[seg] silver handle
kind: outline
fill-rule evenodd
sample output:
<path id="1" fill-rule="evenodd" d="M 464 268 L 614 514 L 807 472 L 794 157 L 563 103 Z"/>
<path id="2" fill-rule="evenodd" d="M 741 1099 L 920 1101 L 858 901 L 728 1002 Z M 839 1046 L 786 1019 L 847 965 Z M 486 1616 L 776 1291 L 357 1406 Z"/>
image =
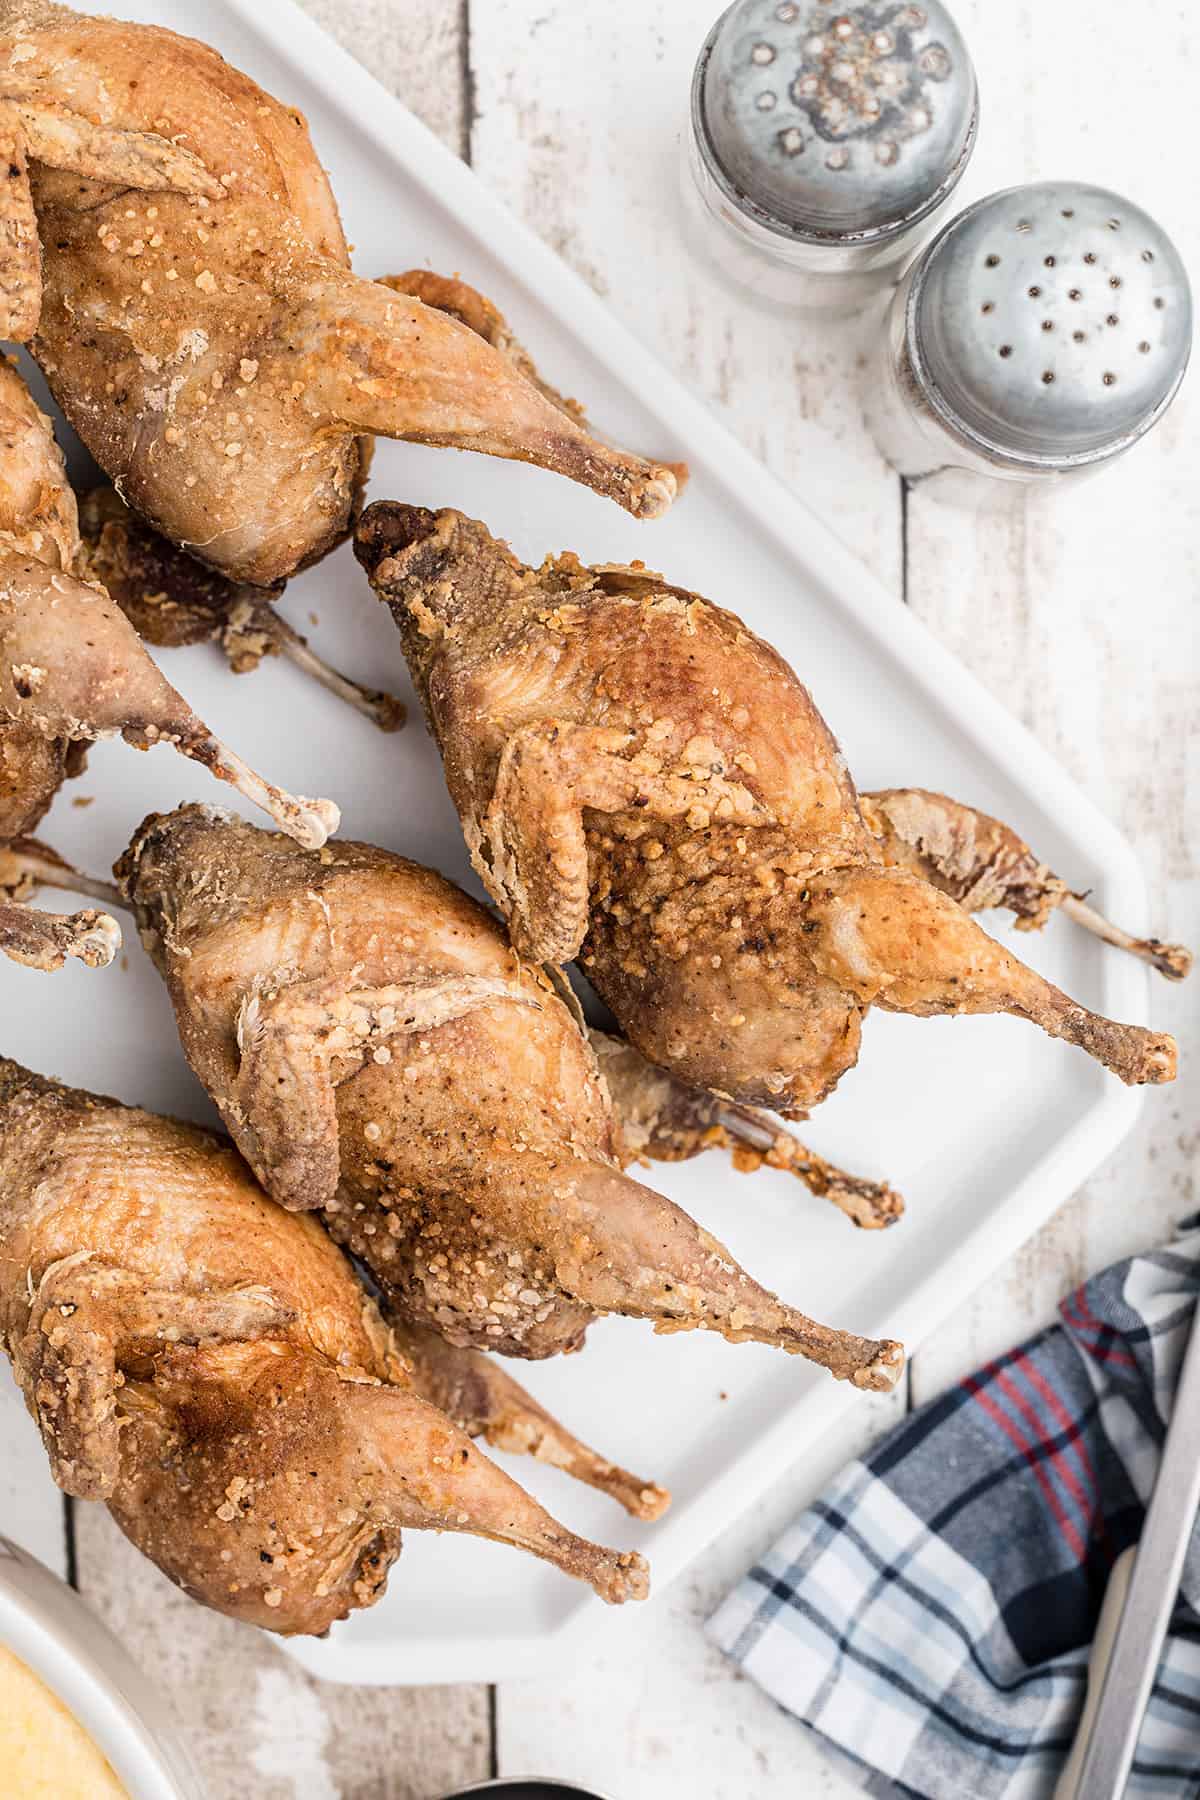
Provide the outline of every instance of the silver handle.
<path id="1" fill-rule="evenodd" d="M 1110 1614 L 1111 1653 L 1098 1630 L 1089 1677 L 1089 1695 L 1076 1744 L 1055 1794 L 1055 1800 L 1121 1800 L 1128 1779 L 1144 1714 L 1157 1669 L 1200 1499 L 1200 1327 L 1193 1324 L 1169 1428 L 1140 1543 L 1134 1555 L 1123 1606 L 1120 1586 L 1113 1590 L 1123 1558 L 1115 1565 L 1100 1623 Z M 1113 1632 L 1112 1620 L 1119 1605 L 1121 1614 Z"/>

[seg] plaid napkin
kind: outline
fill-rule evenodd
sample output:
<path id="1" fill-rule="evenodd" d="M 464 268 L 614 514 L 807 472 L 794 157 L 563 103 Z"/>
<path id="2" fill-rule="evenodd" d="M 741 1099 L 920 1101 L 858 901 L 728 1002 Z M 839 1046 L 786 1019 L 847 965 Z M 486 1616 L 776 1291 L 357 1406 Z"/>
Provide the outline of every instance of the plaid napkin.
<path id="1" fill-rule="evenodd" d="M 1048 1800 L 1073 1739 L 1084 1697 L 1090 1644 L 1112 1563 L 1140 1534 L 1200 1288 L 1199 1214 L 1163 1249 L 1116 1264 L 1063 1301 L 1058 1323 L 909 1417 L 863 1461 L 854 1461 L 727 1598 L 709 1624 L 710 1634 L 777 1702 L 847 1758 L 867 1794 L 918 1800 Z M 1200 1797 L 1200 1538 L 1195 1534 L 1127 1792 L 1129 1800 Z"/>

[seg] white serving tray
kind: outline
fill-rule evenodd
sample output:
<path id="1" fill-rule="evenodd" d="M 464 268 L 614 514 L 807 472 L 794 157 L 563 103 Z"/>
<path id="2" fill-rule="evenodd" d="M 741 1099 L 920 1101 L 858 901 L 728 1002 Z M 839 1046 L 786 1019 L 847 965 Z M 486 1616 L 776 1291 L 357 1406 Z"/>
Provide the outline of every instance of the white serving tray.
<path id="1" fill-rule="evenodd" d="M 1131 930 L 1146 929 L 1144 886 L 1127 844 L 1052 759 L 803 506 L 738 445 L 547 248 L 503 209 L 471 173 L 288 0 L 110 0 L 115 10 L 202 36 L 279 97 L 302 107 L 332 178 L 360 273 L 374 276 L 418 264 L 461 274 L 497 301 L 554 384 L 582 397 L 607 436 L 692 467 L 691 488 L 665 520 L 645 525 L 551 474 L 479 457 L 380 442 L 371 476 L 371 495 L 460 508 L 485 520 L 528 558 L 570 546 L 590 562 L 641 559 L 734 608 L 793 662 L 840 738 L 861 787 L 923 783 L 964 797 L 1014 822 L 1052 864 Z M 909 1214 L 894 1231 L 865 1235 L 781 1173 L 738 1177 L 718 1154 L 652 1176 L 788 1300 L 834 1323 L 916 1345 L 1080 1184 L 1131 1127 L 1139 1098 L 1076 1051 L 1013 1019 L 913 1020 L 879 1014 L 868 1019 L 860 1063 L 806 1131 L 815 1148 L 856 1170 L 889 1177 L 909 1199 Z M 658 1593 L 858 1395 L 800 1360 L 695 1334 L 656 1339 L 645 1325 L 613 1318 L 593 1327 L 584 1356 L 516 1368 L 535 1393 L 604 1453 L 672 1487 L 675 1505 L 658 1525 L 637 1525 L 606 1500 L 529 1461 L 501 1460 L 575 1529 L 648 1553 Z M 386 1600 L 315 1640 L 284 1646 L 319 1676 L 361 1683 L 479 1682 L 561 1665 L 591 1631 L 637 1631 L 637 1607 L 610 1614 L 580 1586 L 516 1551 L 474 1540 L 410 1533 Z M 219 731 L 281 784 L 341 802 L 344 832 L 405 852 L 474 887 L 436 753 L 414 709 L 406 732 L 385 738 L 279 661 L 235 680 L 212 649 L 162 654 L 166 672 Z M 40 976 L 0 959 L 0 1049 L 40 1069 L 165 1111 L 213 1117 L 179 1052 L 166 994 L 130 930 L 123 965 Z M 163 749 L 143 757 L 107 744 L 58 801 L 42 835 L 84 866 L 107 869 L 145 813 L 187 799 L 226 800 L 205 776 Z M 290 587 L 283 609 L 337 664 L 412 697 L 395 631 L 346 547 Z M 1145 1019 L 1148 977 L 1140 965 L 1055 919 L 1045 935 L 1014 938 L 1020 952 L 1079 999 L 1119 1019 Z"/>

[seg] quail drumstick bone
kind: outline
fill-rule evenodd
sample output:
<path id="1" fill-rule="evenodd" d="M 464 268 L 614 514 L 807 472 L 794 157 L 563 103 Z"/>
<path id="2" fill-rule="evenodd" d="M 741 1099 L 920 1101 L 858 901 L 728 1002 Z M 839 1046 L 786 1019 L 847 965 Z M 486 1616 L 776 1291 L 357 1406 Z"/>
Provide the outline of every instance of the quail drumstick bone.
<path id="1" fill-rule="evenodd" d="M 735 1169 L 748 1173 L 765 1166 L 792 1173 L 817 1195 L 829 1199 L 859 1228 L 878 1229 L 894 1225 L 904 1213 L 904 1200 L 887 1183 L 850 1175 L 814 1152 L 762 1110 L 736 1104 L 711 1091 L 688 1086 L 667 1071 L 647 1061 L 630 1043 L 593 1028 L 588 1037 L 612 1096 L 626 1152 L 631 1156 L 671 1162 L 686 1160 L 709 1148 L 730 1148 Z"/>

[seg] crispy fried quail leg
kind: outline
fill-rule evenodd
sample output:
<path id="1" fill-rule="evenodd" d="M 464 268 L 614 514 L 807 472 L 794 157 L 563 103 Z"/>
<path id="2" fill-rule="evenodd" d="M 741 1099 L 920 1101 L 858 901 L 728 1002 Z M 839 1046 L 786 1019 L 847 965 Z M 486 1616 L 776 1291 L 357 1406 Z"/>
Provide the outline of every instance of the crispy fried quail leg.
<path id="1" fill-rule="evenodd" d="M 87 908 L 69 916 L 36 910 L 23 903 L 39 885 L 63 888 L 99 899 L 107 905 L 125 906 L 125 902 L 112 885 L 82 876 L 45 847 L 32 840 L 20 839 L 6 846 L 0 845 L 0 951 L 13 960 L 49 973 L 59 968 L 67 957 L 79 958 L 88 967 L 103 967 L 111 963 L 122 942 L 120 927 L 108 913 Z"/>
<path id="2" fill-rule="evenodd" d="M 102 591 L 40 562 L 9 555 L 0 557 L 0 718 L 34 727 L 49 739 L 93 740 L 118 734 L 141 749 L 164 741 L 232 785 L 300 841 L 317 848 L 338 825 L 338 810 L 330 801 L 296 798 L 267 782 L 216 737 L 157 669 L 119 608 Z"/>
<path id="3" fill-rule="evenodd" d="M 1038 859 L 1027 843 L 1001 821 L 944 795 L 922 789 L 888 789 L 860 796 L 864 817 L 881 842 L 886 862 L 920 875 L 972 912 L 1002 906 L 1015 913 L 1018 930 L 1040 929 L 1056 908 L 1100 939 L 1143 959 L 1171 981 L 1186 978 L 1194 960 L 1186 946 L 1136 938 L 1107 920 Z"/>
<path id="4" fill-rule="evenodd" d="M 613 1170 L 594 1163 L 556 1190 L 561 1221 L 550 1234 L 557 1247 L 556 1268 L 565 1290 L 602 1312 L 615 1311 L 652 1321 L 659 1334 L 696 1329 L 715 1331 L 731 1342 L 761 1342 L 805 1357 L 859 1388 L 889 1392 L 904 1369 L 902 1345 L 890 1340 L 870 1340 L 817 1323 L 758 1285 L 736 1262 L 725 1247 L 668 1200 Z"/>
<path id="5" fill-rule="evenodd" d="M 834 872 L 813 883 L 801 908 L 811 956 L 819 972 L 889 1010 L 917 1015 L 1007 1012 L 1034 1022 L 1049 1035 L 1076 1044 L 1128 1084 L 1160 1083 L 1174 1078 L 1177 1052 L 1173 1038 L 1142 1027 L 1118 1023 L 1088 1011 L 1016 958 L 976 925 L 958 904 L 928 882 L 901 870 L 869 867 Z"/>
<path id="6" fill-rule="evenodd" d="M 764 1165 L 795 1174 L 813 1193 L 829 1199 L 858 1226 L 874 1230 L 892 1225 L 903 1215 L 904 1201 L 888 1184 L 851 1176 L 814 1153 L 763 1110 L 740 1105 L 710 1091 L 690 1086 L 648 1061 L 627 1041 L 593 1029 L 588 1036 L 611 1093 L 629 1155 L 668 1161 L 686 1160 L 709 1148 L 732 1148 L 734 1168 L 751 1173 Z"/>
<path id="7" fill-rule="evenodd" d="M 496 1361 L 478 1350 L 451 1345 L 438 1333 L 395 1320 L 392 1330 L 399 1350 L 409 1365 L 417 1391 L 473 1438 L 483 1436 L 491 1447 L 514 1454 L 528 1454 L 609 1495 L 635 1517 L 651 1520 L 660 1517 L 671 1503 L 668 1491 L 611 1463 L 568 1431 Z"/>
<path id="8" fill-rule="evenodd" d="M 211 641 L 219 645 L 235 674 L 248 673 L 266 656 L 281 655 L 384 732 L 399 730 L 405 720 L 405 705 L 389 693 L 357 683 L 324 661 L 273 608 L 283 584 L 268 589 L 229 579 L 178 548 L 125 505 L 112 487 L 92 490 L 80 502 L 81 571 L 106 589 L 144 641 L 161 648 Z"/>
<path id="9" fill-rule="evenodd" d="M 347 1403 L 348 1422 L 367 1462 L 374 1462 L 378 1471 L 363 1484 L 372 1504 L 402 1527 L 467 1533 L 520 1547 L 588 1583 L 608 1603 L 644 1598 L 648 1591 L 646 1564 L 639 1555 L 610 1551 L 578 1536 L 559 1524 L 525 1491 L 471 1444 L 469 1437 L 433 1407 L 406 1390 L 394 1387 L 352 1390 Z"/>
<path id="10" fill-rule="evenodd" d="M 14 962 L 45 972 L 58 970 L 68 958 L 78 959 L 91 969 L 109 966 L 120 947 L 122 940 L 119 926 L 112 916 L 94 909 L 85 909 L 70 915 L 48 913 L 24 904 L 0 903 L 0 952 Z"/>
<path id="11" fill-rule="evenodd" d="M 41 1079 L 0 1058 L 0 1334 L 61 1486 L 76 1496 L 104 1501 L 134 1543 L 195 1597 L 235 1617 L 285 1632 L 318 1632 L 380 1593 L 404 1526 L 468 1532 L 516 1545 L 587 1581 L 609 1602 L 643 1596 L 647 1585 L 643 1558 L 604 1549 L 563 1528 L 470 1442 L 464 1431 L 415 1393 L 389 1334 L 342 1256 L 315 1222 L 285 1213 L 267 1199 L 229 1145 L 207 1133 Z"/>
<path id="12" fill-rule="evenodd" d="M 474 1208 L 492 1217 L 505 1242 L 539 1241 L 552 1255 L 556 1278 L 569 1298 L 599 1311 L 655 1320 L 658 1330 L 713 1329 L 735 1342 L 758 1341 L 803 1354 L 862 1387 L 892 1387 L 904 1363 L 899 1344 L 872 1342 L 816 1324 L 757 1285 L 707 1233 L 671 1202 L 597 1162 L 580 1172 L 544 1173 L 545 1214 L 535 1162 L 532 1191 L 523 1184 L 474 1199 Z M 495 979 L 462 975 L 367 989 L 336 980 L 292 984 L 267 1001 L 257 993 L 240 1012 L 237 1029 L 242 1064 L 235 1103 L 250 1160 L 275 1198 L 292 1207 L 333 1201 L 340 1168 L 337 1090 L 383 1047 L 394 1065 L 403 1038 L 417 1038 L 429 1051 L 439 1029 L 484 1009 L 533 1005 Z M 460 1205 L 444 1213 L 447 1245 L 471 1236 Z M 348 1239 L 360 1255 L 366 1233 Z"/>
<path id="13" fill-rule="evenodd" d="M 636 517 L 654 518 L 669 508 L 686 474 L 682 465 L 664 465 L 613 449 L 587 433 L 573 416 L 527 379 L 507 355 L 454 315 L 392 288 L 332 271 L 315 273 L 291 327 L 296 356 L 303 358 L 311 400 L 324 409 L 329 421 L 351 429 L 443 447 L 473 450 L 550 469 L 608 496 Z"/>

